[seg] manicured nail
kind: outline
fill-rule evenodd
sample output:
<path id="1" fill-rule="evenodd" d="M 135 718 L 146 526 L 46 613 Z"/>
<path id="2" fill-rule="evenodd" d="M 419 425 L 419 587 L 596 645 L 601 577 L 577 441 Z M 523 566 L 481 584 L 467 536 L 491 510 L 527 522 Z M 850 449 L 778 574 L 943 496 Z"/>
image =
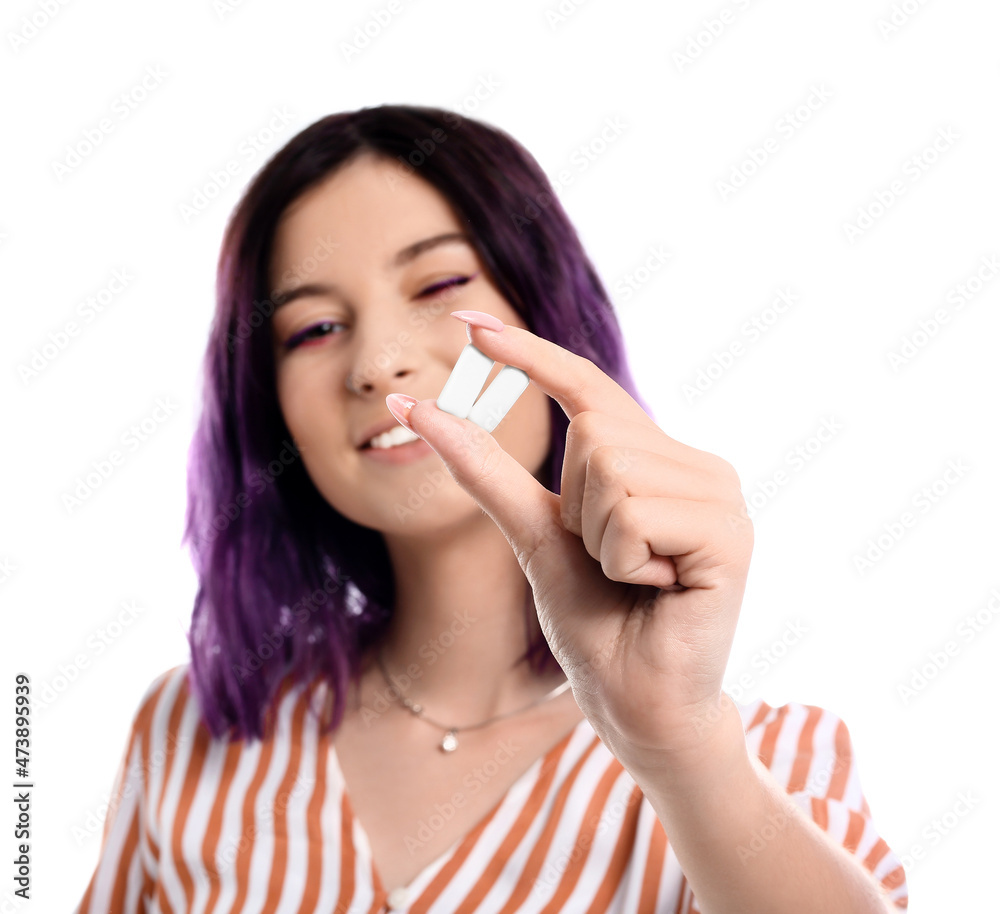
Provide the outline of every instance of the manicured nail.
<path id="1" fill-rule="evenodd" d="M 505 325 L 496 317 L 487 313 L 473 310 L 464 310 L 460 311 L 451 312 L 451 316 L 478 327 L 499 332 L 503 330 Z"/>
<path id="2" fill-rule="evenodd" d="M 390 411 L 400 424 L 407 429 L 416 433 L 412 428 L 408 419 L 409 410 L 419 401 L 409 396 L 398 393 L 392 393 L 386 397 L 386 404 Z"/>

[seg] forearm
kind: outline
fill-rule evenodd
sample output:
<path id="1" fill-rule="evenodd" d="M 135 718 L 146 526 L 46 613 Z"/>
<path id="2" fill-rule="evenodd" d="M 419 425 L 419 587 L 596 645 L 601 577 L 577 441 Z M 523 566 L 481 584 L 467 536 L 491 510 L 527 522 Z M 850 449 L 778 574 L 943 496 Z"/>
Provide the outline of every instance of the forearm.
<path id="1" fill-rule="evenodd" d="M 692 755 L 683 764 L 626 765 L 658 816 L 703 914 L 787 914 L 882 914 L 894 910 L 872 876 L 856 858 L 830 838 L 798 808 L 760 762 L 747 753 L 744 731 L 737 709 L 728 699 L 722 717 L 705 737 L 701 756 Z"/>

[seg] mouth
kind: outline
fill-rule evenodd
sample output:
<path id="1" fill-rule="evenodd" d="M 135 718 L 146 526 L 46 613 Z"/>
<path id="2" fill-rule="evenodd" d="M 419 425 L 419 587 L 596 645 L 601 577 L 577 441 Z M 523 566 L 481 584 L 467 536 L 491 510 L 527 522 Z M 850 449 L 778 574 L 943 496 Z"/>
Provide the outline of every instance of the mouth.
<path id="1" fill-rule="evenodd" d="M 361 446 L 360 450 L 388 450 L 421 440 L 418 436 L 401 425 L 397 426 L 374 436 Z"/>

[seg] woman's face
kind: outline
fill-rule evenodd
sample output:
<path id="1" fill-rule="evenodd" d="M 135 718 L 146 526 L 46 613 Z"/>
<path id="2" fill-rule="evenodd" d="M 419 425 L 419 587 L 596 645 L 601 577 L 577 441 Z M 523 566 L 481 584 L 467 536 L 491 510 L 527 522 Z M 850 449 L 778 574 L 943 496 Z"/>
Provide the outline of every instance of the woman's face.
<path id="1" fill-rule="evenodd" d="M 386 159 L 365 154 L 351 161 L 290 204 L 278 223 L 269 271 L 276 306 L 272 319 L 278 395 L 282 412 L 313 483 L 334 508 L 353 521 L 388 534 L 421 534 L 483 514 L 472 498 L 454 482 L 438 455 L 423 441 L 382 450 L 368 447 L 369 430 L 400 427 L 384 403 L 387 394 L 398 391 L 419 399 L 437 398 L 467 340 L 465 323 L 449 316 L 452 310 L 471 309 L 486 312 L 513 326 L 527 327 L 495 287 L 473 247 L 461 237 L 430 243 L 441 236 L 464 235 L 464 227 L 442 195 L 414 172 L 408 176 Z M 545 465 L 551 432 L 548 397 L 531 383 L 493 433 L 499 445 L 538 479 Z M 495 365 L 487 382 L 492 381 L 502 366 Z M 348 376 L 354 376 L 354 390 L 347 389 Z"/>

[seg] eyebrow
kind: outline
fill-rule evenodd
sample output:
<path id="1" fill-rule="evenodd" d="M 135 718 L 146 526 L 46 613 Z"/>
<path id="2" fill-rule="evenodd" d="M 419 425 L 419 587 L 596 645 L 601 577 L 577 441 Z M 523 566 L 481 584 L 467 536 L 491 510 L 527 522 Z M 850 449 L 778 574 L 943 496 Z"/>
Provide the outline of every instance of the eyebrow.
<path id="1" fill-rule="evenodd" d="M 398 269 L 422 254 L 441 245 L 458 243 L 471 246 L 468 236 L 460 232 L 448 232 L 417 241 L 400 250 L 389 263 L 389 268 Z M 328 295 L 333 294 L 343 297 L 336 285 L 321 283 L 308 283 L 291 289 L 274 291 L 272 296 L 276 309 L 298 298 L 313 295 Z"/>

